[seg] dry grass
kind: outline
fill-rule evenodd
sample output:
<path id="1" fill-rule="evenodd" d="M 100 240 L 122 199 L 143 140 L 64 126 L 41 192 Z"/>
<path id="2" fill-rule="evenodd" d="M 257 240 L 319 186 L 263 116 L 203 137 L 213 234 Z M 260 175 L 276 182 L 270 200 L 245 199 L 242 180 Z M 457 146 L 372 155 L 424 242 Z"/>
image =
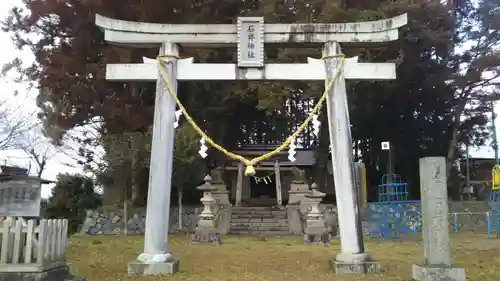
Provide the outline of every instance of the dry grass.
<path id="1" fill-rule="evenodd" d="M 170 237 L 170 249 L 181 261 L 180 273 L 173 276 L 129 277 L 126 272 L 128 263 L 137 257 L 143 246 L 143 237 L 103 237 L 74 237 L 70 239 L 68 263 L 75 275 L 84 276 L 90 281 L 142 280 L 146 281 L 161 280 L 225 281 L 232 280 L 251 281 L 292 280 L 297 281 L 348 280 L 411 280 L 411 265 L 422 262 L 422 244 L 415 242 L 389 242 L 373 240 L 366 241 L 366 247 L 376 261 L 381 262 L 382 275 L 354 276 L 336 276 L 330 272 L 328 262 L 339 250 L 339 241 L 333 241 L 331 247 L 316 245 L 304 245 L 300 237 L 272 238 L 265 239 L 253 237 L 223 237 L 224 245 L 192 245 L 188 236 L 179 235 Z M 453 258 L 455 264 L 467 269 L 468 281 L 500 281 L 500 240 L 486 238 L 486 234 L 470 233 L 452 234 Z"/>

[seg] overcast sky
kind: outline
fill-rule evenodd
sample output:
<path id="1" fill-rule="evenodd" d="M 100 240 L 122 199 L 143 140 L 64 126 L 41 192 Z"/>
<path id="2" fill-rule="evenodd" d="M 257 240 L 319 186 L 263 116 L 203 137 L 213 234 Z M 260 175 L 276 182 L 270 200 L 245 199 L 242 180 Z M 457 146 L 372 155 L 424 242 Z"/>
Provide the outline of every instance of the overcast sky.
<path id="1" fill-rule="evenodd" d="M 2 78 L 0 81 L 0 89 L 2 89 L 2 98 L 13 104 L 23 104 L 23 109 L 28 113 L 37 110 L 35 102 L 37 91 L 35 90 L 27 91 L 27 85 L 14 83 L 11 78 Z M 55 180 L 57 174 L 67 172 L 72 173 L 81 172 L 81 169 L 73 167 L 77 164 L 73 159 L 61 153 L 55 156 L 57 157 L 52 158 L 43 174 L 43 177 L 50 180 Z M 0 67 L 15 57 L 22 57 L 23 60 L 28 62 L 33 61 L 33 56 L 29 50 L 20 51 L 15 48 L 10 39 L 10 35 L 0 31 Z M 23 152 L 19 151 L 2 151 L 0 154 L 0 161 L 7 161 L 7 163 L 15 164 L 27 167 L 29 164 L 29 160 Z M 3 20 L 11 8 L 16 5 L 21 5 L 21 0 L 0 0 L 0 19 Z M 493 150 L 489 147 L 485 147 L 480 149 L 471 149 L 471 156 L 475 157 L 494 158 Z M 45 199 L 50 193 L 50 187 L 48 186 L 43 188 L 42 195 Z M 496 121 L 496 127 L 500 129 L 500 117 Z M 20 94 L 17 97 L 12 94 L 17 90 Z M 497 105 L 496 110 L 497 115 L 500 113 Z"/>

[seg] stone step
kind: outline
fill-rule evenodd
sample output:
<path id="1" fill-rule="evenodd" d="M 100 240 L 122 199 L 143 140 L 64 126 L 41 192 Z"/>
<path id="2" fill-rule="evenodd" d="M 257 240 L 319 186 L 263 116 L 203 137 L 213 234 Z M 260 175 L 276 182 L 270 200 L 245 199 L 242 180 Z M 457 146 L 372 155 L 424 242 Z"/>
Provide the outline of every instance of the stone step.
<path id="1" fill-rule="evenodd" d="M 286 215 L 287 213 L 288 212 L 280 211 L 246 211 L 242 210 L 240 211 L 236 211 L 232 210 L 231 213 L 234 214 L 245 214 L 262 215 L 270 215 L 268 214 L 277 215 Z"/>
<path id="2" fill-rule="evenodd" d="M 256 222 L 244 223 L 237 223 L 231 222 L 230 227 L 251 227 L 249 228 L 256 227 L 284 227 L 288 228 L 288 224 L 287 222 L 283 223 L 260 223 Z"/>
<path id="3" fill-rule="evenodd" d="M 234 231 L 229 231 L 229 234 L 234 235 L 238 235 L 257 236 L 287 236 L 291 234 L 287 231 L 240 231 L 232 230 Z"/>
<path id="4" fill-rule="evenodd" d="M 230 210 L 237 212 L 287 212 L 287 210 L 280 209 L 274 208 L 269 208 L 249 207 L 247 208 L 233 208 Z"/>
<path id="5" fill-rule="evenodd" d="M 283 215 L 277 214 L 258 215 L 252 214 L 232 214 L 231 217 L 231 219 L 287 219 L 287 218 L 286 214 L 281 214 Z"/>
<path id="6" fill-rule="evenodd" d="M 230 209 L 235 210 L 272 210 L 272 211 L 276 210 L 280 210 L 282 209 L 274 206 L 234 206 Z"/>
<path id="7" fill-rule="evenodd" d="M 274 207 L 234 207 L 231 211 L 231 220 L 229 234 L 242 235 L 265 236 L 280 236 L 289 235 L 288 226 L 287 211 Z"/>
<path id="8" fill-rule="evenodd" d="M 260 232 L 267 231 L 272 232 L 274 231 L 279 232 L 283 232 L 288 233 L 289 229 L 287 228 L 232 228 L 229 232 L 229 233 L 234 232 Z"/>
<path id="9" fill-rule="evenodd" d="M 274 218 L 270 219 L 266 218 L 265 219 L 259 218 L 231 218 L 231 223 L 252 223 L 256 222 L 269 223 L 288 223 L 288 220 L 285 218 L 277 218 L 279 219 Z"/>

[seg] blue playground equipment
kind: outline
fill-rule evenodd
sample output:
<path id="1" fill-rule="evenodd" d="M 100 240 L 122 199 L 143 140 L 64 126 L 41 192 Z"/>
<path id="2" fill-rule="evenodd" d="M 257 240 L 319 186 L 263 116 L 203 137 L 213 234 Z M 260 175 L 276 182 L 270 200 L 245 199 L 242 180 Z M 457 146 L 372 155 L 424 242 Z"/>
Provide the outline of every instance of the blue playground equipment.
<path id="1" fill-rule="evenodd" d="M 500 190 L 491 190 L 490 196 L 488 204 L 489 205 L 488 220 L 488 234 L 489 236 L 493 235 L 493 227 L 497 238 L 500 238 Z"/>
<path id="2" fill-rule="evenodd" d="M 407 183 L 401 179 L 400 175 L 394 174 L 386 174 L 382 176 L 382 182 L 378 187 L 378 202 L 369 203 L 369 208 L 368 213 L 370 226 L 369 229 L 369 234 L 384 240 L 412 240 L 419 239 L 421 230 L 420 200 L 408 200 Z"/>

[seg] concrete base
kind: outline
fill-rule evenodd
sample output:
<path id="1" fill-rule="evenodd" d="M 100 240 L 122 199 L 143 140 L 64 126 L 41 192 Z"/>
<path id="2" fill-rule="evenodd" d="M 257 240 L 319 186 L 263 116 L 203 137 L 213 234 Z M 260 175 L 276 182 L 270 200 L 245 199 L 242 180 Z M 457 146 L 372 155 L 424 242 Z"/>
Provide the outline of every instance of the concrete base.
<path id="1" fill-rule="evenodd" d="M 372 273 L 380 273 L 380 263 L 372 261 L 350 262 L 346 262 L 334 260 L 330 260 L 330 265 L 333 271 L 337 274 L 356 274 L 358 275 Z"/>
<path id="2" fill-rule="evenodd" d="M 219 233 L 196 233 L 192 235 L 192 242 L 195 243 L 217 244 L 221 244 L 221 238 Z"/>
<path id="3" fill-rule="evenodd" d="M 137 260 L 129 263 L 128 268 L 128 274 L 132 276 L 136 276 L 161 275 L 171 275 L 177 273 L 179 270 L 179 260 L 175 258 L 171 258 L 171 259 L 161 263 L 147 262 L 142 262 Z"/>
<path id="4" fill-rule="evenodd" d="M 434 266 L 429 265 L 425 266 L 413 265 L 412 268 L 412 278 L 417 281 L 440 281 L 444 280 L 449 281 L 466 281 L 466 273 L 464 268 L 461 268 L 452 266 L 448 267 L 436 265 Z"/>
<path id="5" fill-rule="evenodd" d="M 85 277 L 76 277 L 72 275 L 69 271 L 68 267 L 64 266 L 41 272 L 0 272 L 0 281 L 85 281 Z"/>
<path id="6" fill-rule="evenodd" d="M 331 242 L 331 237 L 329 233 L 325 233 L 321 234 L 304 234 L 304 243 L 307 244 L 322 244 L 326 246 L 329 246 Z"/>

